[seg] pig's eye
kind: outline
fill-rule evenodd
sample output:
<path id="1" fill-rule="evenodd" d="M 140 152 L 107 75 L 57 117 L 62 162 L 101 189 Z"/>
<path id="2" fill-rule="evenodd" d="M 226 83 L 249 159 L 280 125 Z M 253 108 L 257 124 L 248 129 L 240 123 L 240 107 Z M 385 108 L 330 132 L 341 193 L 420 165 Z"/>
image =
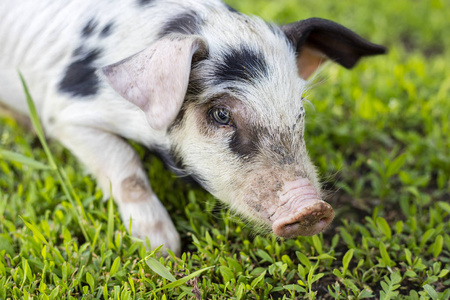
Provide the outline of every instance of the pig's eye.
<path id="1" fill-rule="evenodd" d="M 211 108 L 209 111 L 209 115 L 217 124 L 222 125 L 231 125 L 232 122 L 231 117 L 229 110 L 226 109 L 222 107 L 214 107 L 216 108 Z"/>

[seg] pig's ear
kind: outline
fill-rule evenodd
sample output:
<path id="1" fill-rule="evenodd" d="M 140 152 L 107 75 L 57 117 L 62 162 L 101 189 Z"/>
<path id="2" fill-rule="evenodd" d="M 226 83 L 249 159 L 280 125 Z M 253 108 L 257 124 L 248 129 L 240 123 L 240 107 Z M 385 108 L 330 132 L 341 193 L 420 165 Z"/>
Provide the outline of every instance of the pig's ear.
<path id="1" fill-rule="evenodd" d="M 301 78 L 306 79 L 327 59 L 332 60 L 349 69 L 353 67 L 361 57 L 386 53 L 386 48 L 382 46 L 371 43 L 345 27 L 332 21 L 318 18 L 312 18 L 285 25 L 281 27 L 288 39 L 295 47 L 298 57 L 297 62 L 299 74 Z"/>
<path id="2" fill-rule="evenodd" d="M 195 36 L 168 36 L 163 38 L 144 50 L 117 63 L 102 68 L 101 73 L 114 90 L 124 98 L 136 105 L 144 111 L 151 127 L 158 130 L 163 129 L 170 125 L 177 115 L 182 105 L 187 89 L 193 59 L 201 59 L 207 55 L 207 47 L 205 42 L 202 38 Z"/>

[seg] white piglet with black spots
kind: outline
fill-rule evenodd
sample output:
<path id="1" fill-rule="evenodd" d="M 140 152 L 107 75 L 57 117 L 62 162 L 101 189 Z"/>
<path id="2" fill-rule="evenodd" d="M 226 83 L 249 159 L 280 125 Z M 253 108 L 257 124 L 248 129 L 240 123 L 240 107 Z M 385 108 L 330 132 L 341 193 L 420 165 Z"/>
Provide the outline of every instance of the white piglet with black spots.
<path id="1" fill-rule="evenodd" d="M 246 218 L 282 237 L 319 234 L 332 220 L 335 215 L 330 205 L 323 201 L 315 169 L 307 154 L 304 139 L 304 112 L 302 95 L 307 87 L 307 79 L 328 58 L 347 68 L 353 67 L 361 57 L 385 53 L 385 48 L 368 42 L 344 27 L 328 20 L 313 18 L 282 26 L 267 23 L 260 19 L 239 13 L 218 0 L 20 0 L 2 0 L 0 4 L 0 101 L 14 111 L 26 115 L 28 111 L 17 70 L 21 71 L 28 84 L 46 133 L 72 151 L 96 178 L 107 198 L 111 191 L 126 225 L 132 219 L 132 235 L 142 238 L 148 237 L 153 248 L 162 244 L 176 253 L 180 253 L 180 239 L 168 213 L 153 192 L 138 156 L 125 139 L 134 140 L 157 152 L 174 171 L 185 176 L 190 176 L 216 197 Z"/>

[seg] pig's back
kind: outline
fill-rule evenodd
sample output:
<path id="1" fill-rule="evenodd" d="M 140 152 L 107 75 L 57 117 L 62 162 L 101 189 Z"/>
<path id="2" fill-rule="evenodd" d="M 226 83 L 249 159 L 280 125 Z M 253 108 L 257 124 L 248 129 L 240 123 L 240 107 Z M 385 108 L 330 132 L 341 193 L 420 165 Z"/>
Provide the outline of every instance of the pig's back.
<path id="1" fill-rule="evenodd" d="M 87 99 L 97 95 L 102 84 L 95 73 L 97 68 L 117 62 L 146 48 L 164 33 L 170 21 L 177 22 L 189 21 L 189 13 L 207 14 L 210 9 L 220 7 L 227 9 L 219 0 L 201 1 L 196 0 L 168 1 L 122 0 L 118 1 L 100 0 L 93 1 L 79 0 L 66 1 L 62 0 L 1 0 L 0 5 L 0 100 L 19 112 L 26 113 L 27 109 L 21 85 L 16 71 L 21 70 L 29 86 L 39 110 L 42 102 L 50 95 L 61 93 L 71 97 Z"/>

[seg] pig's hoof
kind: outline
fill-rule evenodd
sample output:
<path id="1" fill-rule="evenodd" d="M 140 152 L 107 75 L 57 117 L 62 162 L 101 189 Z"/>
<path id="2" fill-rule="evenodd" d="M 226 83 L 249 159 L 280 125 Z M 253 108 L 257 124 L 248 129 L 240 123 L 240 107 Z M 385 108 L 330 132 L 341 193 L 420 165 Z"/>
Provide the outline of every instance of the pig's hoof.
<path id="1" fill-rule="evenodd" d="M 140 239 L 144 240 L 148 238 L 150 242 L 151 250 L 155 249 L 161 245 L 165 245 L 162 248 L 161 253 L 164 257 L 168 255 L 166 249 L 170 249 L 175 255 L 180 256 L 181 252 L 181 243 L 179 235 L 171 221 L 169 219 L 169 225 L 165 219 L 165 221 L 160 220 L 146 221 L 136 222 L 137 224 L 133 221 L 131 234 L 136 237 Z"/>
<path id="2" fill-rule="evenodd" d="M 122 203 L 119 206 L 122 218 L 126 228 L 128 228 L 131 220 L 131 235 L 143 240 L 147 237 L 150 241 L 151 249 L 155 249 L 161 245 L 164 245 L 162 249 L 162 255 L 166 256 L 169 253 L 164 249 L 169 249 L 178 256 L 181 254 L 181 243 L 179 235 L 166 210 L 159 201 L 156 196 L 153 196 L 151 200 L 147 201 L 128 203 Z"/>

